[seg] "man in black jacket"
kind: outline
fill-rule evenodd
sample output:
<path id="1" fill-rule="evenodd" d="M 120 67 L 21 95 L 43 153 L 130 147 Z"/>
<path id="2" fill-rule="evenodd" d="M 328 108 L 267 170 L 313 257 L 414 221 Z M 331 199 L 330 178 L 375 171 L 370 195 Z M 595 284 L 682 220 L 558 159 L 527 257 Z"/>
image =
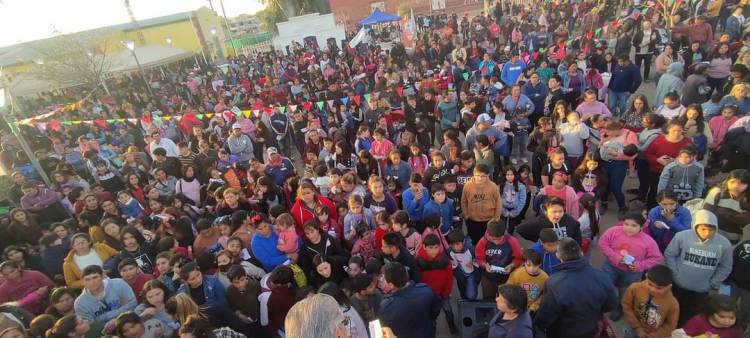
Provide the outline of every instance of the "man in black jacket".
<path id="1" fill-rule="evenodd" d="M 534 324 L 540 329 L 546 332 L 547 338 L 587 338 L 595 336 L 602 314 L 614 310 L 617 306 L 617 297 L 611 282 L 605 273 L 592 267 L 582 255 L 581 248 L 577 242 L 571 238 L 562 238 L 558 246 L 557 256 L 563 262 L 554 267 L 558 272 L 550 276 L 546 283 L 540 306 L 535 315 Z"/>
<path id="2" fill-rule="evenodd" d="M 408 273 L 411 280 L 416 283 L 420 282 L 420 276 L 419 271 L 417 268 L 416 260 L 402 244 L 402 238 L 400 234 L 391 232 L 384 235 L 382 241 L 381 253 L 380 257 L 383 264 L 386 264 L 394 262 L 403 265 Z"/>
<path id="3" fill-rule="evenodd" d="M 661 37 L 658 31 L 654 29 L 652 29 L 650 21 L 643 21 L 641 30 L 640 28 L 633 37 L 632 44 L 636 51 L 635 56 L 635 63 L 640 69 L 642 61 L 644 62 L 643 71 L 643 78 L 645 82 L 649 77 L 652 58 L 655 52 L 656 45 L 661 43 Z"/>
<path id="4" fill-rule="evenodd" d="M 390 328 L 396 337 L 425 338 L 434 338 L 436 334 L 436 321 L 443 303 L 426 284 L 410 282 L 405 266 L 397 262 L 390 262 L 385 265 L 384 271 L 385 285 L 389 295 L 381 303 L 378 318 L 382 321 L 382 326 Z M 406 250 L 405 255 L 412 256 Z"/>

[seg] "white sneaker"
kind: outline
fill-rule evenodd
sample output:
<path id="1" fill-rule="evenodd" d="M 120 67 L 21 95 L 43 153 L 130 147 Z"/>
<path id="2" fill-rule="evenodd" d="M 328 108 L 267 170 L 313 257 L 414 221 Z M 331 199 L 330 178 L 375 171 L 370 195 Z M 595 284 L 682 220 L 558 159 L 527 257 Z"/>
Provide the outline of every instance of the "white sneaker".
<path id="1" fill-rule="evenodd" d="M 528 159 L 524 157 L 523 159 L 522 157 L 522 161 L 524 164 L 528 164 Z"/>
<path id="2" fill-rule="evenodd" d="M 512 157 L 511 162 L 513 165 L 517 165 L 518 163 L 517 159 L 513 158 Z"/>

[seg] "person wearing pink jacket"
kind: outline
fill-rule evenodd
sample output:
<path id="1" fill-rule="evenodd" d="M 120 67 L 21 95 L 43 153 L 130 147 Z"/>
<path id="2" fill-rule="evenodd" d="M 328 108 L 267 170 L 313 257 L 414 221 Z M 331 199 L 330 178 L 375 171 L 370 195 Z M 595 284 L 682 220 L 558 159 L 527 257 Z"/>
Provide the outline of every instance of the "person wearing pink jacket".
<path id="1" fill-rule="evenodd" d="M 637 212 L 629 212 L 624 217 L 622 223 L 609 228 L 600 236 L 598 245 L 606 260 L 601 269 L 609 275 L 613 283 L 618 287 L 620 300 L 625 291 L 632 283 L 640 281 L 645 271 L 662 261 L 662 257 L 657 244 L 650 236 L 642 231 L 645 224 L 645 220 L 642 214 Z M 609 317 L 613 320 L 619 320 L 622 316 L 622 310 L 619 306 Z"/>
<path id="2" fill-rule="evenodd" d="M 725 106 L 722 110 L 720 115 L 711 118 L 708 124 L 712 134 L 712 143 L 708 145 L 711 151 L 716 151 L 724 138 L 730 127 L 738 120 L 737 113 L 737 108 L 733 106 Z"/>

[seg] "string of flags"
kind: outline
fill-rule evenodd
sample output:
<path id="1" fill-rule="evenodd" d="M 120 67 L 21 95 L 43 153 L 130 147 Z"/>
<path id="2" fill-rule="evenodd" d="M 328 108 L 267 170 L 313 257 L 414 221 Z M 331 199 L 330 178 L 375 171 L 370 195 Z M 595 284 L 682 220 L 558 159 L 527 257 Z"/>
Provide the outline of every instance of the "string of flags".
<path id="1" fill-rule="evenodd" d="M 135 124 L 141 121 L 149 124 L 153 122 L 162 123 L 173 119 L 179 121 L 186 116 L 200 120 L 211 119 L 218 115 L 227 121 L 231 121 L 236 117 L 243 116 L 249 119 L 251 115 L 259 117 L 262 112 L 270 116 L 276 109 L 283 114 L 296 112 L 301 105 L 281 105 L 262 106 L 262 104 L 257 104 L 250 110 L 239 110 L 241 109 L 228 110 L 221 113 L 212 113 L 208 112 L 195 114 L 195 113 L 176 115 L 158 115 L 154 114 L 150 118 L 145 116 L 140 118 L 125 118 L 103 119 L 105 118 L 74 120 L 55 120 L 43 121 L 61 110 L 56 109 L 52 112 L 44 114 L 16 122 L 16 125 L 25 125 L 38 128 L 45 130 L 49 128 L 56 131 L 60 131 L 63 126 L 83 125 L 95 125 L 105 129 L 108 124 L 123 123 L 127 122 Z M 351 99 L 359 105 L 361 105 L 362 96 L 368 102 L 373 95 L 377 98 L 380 92 L 373 92 L 355 96 Z M 329 109 L 333 108 L 337 100 L 327 100 L 315 102 L 318 110 L 322 110 L 327 105 Z M 308 101 L 300 103 L 305 112 L 309 112 L 312 107 L 312 102 Z M 343 105 L 348 105 L 350 97 L 344 97 L 338 100 Z M 395 89 L 399 95 L 403 95 L 404 87 L 399 87 Z M 79 101 L 75 109 L 79 109 L 81 105 Z"/>

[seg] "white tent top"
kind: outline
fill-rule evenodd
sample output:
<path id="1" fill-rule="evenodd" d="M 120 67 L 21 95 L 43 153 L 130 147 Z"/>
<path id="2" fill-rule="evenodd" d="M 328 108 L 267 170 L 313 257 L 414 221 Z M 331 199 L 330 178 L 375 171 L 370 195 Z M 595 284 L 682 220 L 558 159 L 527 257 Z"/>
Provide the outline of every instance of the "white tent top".
<path id="1" fill-rule="evenodd" d="M 167 46 L 155 45 L 147 45 L 145 46 L 137 46 L 132 53 L 129 49 L 125 49 L 118 53 L 112 56 L 111 66 L 109 73 L 132 72 L 138 70 L 138 66 L 133 55 L 134 51 L 142 67 L 146 69 L 168 64 L 194 56 L 192 52 L 187 51 L 177 48 Z"/>

